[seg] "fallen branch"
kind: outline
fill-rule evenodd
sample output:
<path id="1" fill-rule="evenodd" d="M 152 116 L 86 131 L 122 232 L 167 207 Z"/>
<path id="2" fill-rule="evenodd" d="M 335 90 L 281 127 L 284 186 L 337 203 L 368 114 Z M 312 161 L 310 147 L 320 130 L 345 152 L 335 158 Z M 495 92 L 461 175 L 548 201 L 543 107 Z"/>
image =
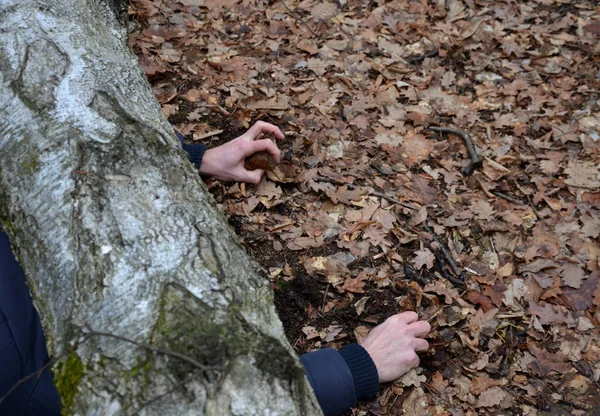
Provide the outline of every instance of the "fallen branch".
<path id="1" fill-rule="evenodd" d="M 427 225 L 424 225 L 424 229 L 430 234 L 431 234 L 434 239 L 439 246 L 439 250 L 442 254 L 445 260 L 450 267 L 454 274 L 464 283 L 465 277 L 464 273 L 457 265 L 450 251 L 442 241 L 435 233 L 432 228 Z"/>
<path id="2" fill-rule="evenodd" d="M 439 251 L 434 251 L 436 265 L 440 271 L 443 277 L 449 281 L 456 286 L 463 287 L 465 286 L 465 282 L 451 275 L 447 270 L 445 266 L 443 254 Z"/>
<path id="3" fill-rule="evenodd" d="M 414 280 L 415 281 L 422 286 L 424 286 L 428 283 L 426 279 L 415 271 L 414 268 L 407 263 L 405 263 L 404 266 L 404 270 L 405 276 L 409 278 L 410 280 Z"/>
<path id="4" fill-rule="evenodd" d="M 469 164 L 463 173 L 468 176 L 472 174 L 475 170 L 481 168 L 483 165 L 483 160 L 482 156 L 478 152 L 477 148 L 468 134 L 462 131 L 451 128 L 431 126 L 427 128 L 430 130 L 441 133 L 452 134 L 462 138 L 464 142 L 470 157 L 471 161 L 470 166 Z"/>
<path id="5" fill-rule="evenodd" d="M 438 56 L 439 52 L 437 49 L 435 49 L 431 51 L 424 54 L 406 58 L 405 60 L 408 64 L 413 65 L 417 63 L 419 63 L 423 61 L 427 58 Z"/>
<path id="6" fill-rule="evenodd" d="M 496 196 L 501 198 L 518 205 L 522 206 L 527 205 L 526 203 L 520 200 L 514 198 L 506 194 L 496 191 L 491 191 L 492 194 Z"/>

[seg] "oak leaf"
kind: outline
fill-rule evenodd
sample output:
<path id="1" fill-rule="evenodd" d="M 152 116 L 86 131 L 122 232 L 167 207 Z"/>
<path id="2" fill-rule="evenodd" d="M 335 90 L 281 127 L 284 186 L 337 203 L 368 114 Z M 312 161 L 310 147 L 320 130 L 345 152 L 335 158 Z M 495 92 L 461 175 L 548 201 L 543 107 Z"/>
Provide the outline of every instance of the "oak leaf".
<path id="1" fill-rule="evenodd" d="M 416 256 L 411 261 L 415 266 L 416 269 L 419 270 L 425 265 L 428 270 L 432 268 L 435 260 L 435 256 L 428 248 L 424 248 L 415 252 Z"/>

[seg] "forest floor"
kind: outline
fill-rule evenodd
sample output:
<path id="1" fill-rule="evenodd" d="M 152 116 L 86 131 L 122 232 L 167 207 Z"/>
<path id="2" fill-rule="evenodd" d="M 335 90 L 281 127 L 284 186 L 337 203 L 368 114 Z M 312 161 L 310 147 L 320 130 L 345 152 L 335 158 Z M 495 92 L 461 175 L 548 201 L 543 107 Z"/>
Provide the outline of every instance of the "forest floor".
<path id="1" fill-rule="evenodd" d="M 276 305 L 290 342 L 299 354 L 323 347 L 338 347 L 362 339 L 373 326 L 399 311 L 413 310 L 432 324 L 431 349 L 421 357 L 421 366 L 395 382 L 382 385 L 378 399 L 354 409 L 355 414 L 422 415 L 579 415 L 600 414 L 600 243 L 600 8 L 594 0 L 486 1 L 482 0 L 306 1 L 214 0 L 131 0 L 131 43 L 168 120 L 190 140 L 214 146 L 237 136 L 259 119 L 276 124 L 286 133 L 283 163 L 269 171 L 259 186 L 224 184 L 208 179 L 209 188 L 252 257 L 262 266 L 275 291 Z M 469 157 L 467 140 L 474 144 L 483 160 Z M 452 127 L 459 133 L 433 131 L 431 126 Z"/>

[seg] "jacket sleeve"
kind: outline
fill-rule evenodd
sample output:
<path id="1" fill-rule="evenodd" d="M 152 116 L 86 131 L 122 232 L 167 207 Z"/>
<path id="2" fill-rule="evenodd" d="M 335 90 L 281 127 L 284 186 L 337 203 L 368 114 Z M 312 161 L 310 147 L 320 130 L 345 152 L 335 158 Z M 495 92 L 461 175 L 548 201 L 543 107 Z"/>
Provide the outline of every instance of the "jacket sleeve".
<path id="1" fill-rule="evenodd" d="M 189 160 L 195 165 L 198 170 L 201 165 L 202 159 L 204 154 L 207 149 L 207 146 L 202 144 L 186 144 L 184 140 L 184 135 L 176 134 L 181 143 L 183 149 L 188 155 Z"/>
<path id="2" fill-rule="evenodd" d="M 374 398 L 378 390 L 378 375 L 377 370 L 369 354 L 359 344 L 351 344 L 339 351 L 329 348 L 302 355 L 300 358 L 305 368 L 307 377 L 313 389 L 325 416 L 335 416 L 340 415 L 356 404 L 358 400 L 365 400 Z"/>

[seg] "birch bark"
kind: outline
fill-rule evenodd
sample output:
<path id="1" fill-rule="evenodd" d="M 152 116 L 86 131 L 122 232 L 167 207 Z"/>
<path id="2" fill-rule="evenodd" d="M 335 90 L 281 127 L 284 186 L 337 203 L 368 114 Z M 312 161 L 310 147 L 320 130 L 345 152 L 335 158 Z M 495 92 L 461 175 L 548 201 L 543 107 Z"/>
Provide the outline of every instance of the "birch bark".
<path id="1" fill-rule="evenodd" d="M 142 408 L 142 415 L 309 415 L 321 413 L 302 368 L 286 340 L 273 306 L 271 289 L 240 245 L 180 147 L 128 45 L 123 4 L 116 0 L 0 0 L 0 224 L 8 233 L 25 272 L 47 336 L 50 356 L 62 358 L 53 368 L 65 414 L 94 415 L 129 415 Z M 87 324 L 92 330 L 114 334 L 155 348 L 149 349 L 112 337 L 97 335 L 85 338 Z M 157 350 L 176 352 L 217 370 L 201 370 L 189 362 Z"/>

